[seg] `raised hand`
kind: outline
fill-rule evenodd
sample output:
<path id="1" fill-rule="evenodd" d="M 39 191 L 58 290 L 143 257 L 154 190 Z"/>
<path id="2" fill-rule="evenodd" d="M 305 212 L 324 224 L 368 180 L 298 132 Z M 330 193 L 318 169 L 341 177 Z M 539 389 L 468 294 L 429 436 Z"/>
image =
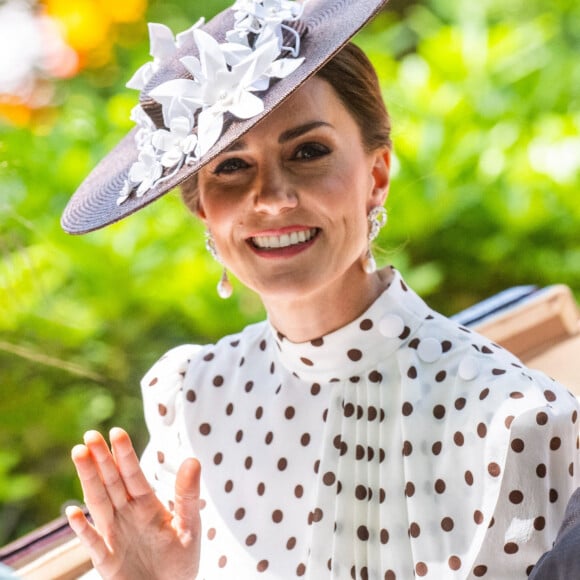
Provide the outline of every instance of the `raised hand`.
<path id="1" fill-rule="evenodd" d="M 66 513 L 71 527 L 87 550 L 95 568 L 105 580 L 165 579 L 169 580 L 194 579 L 198 571 L 200 538 L 199 493 L 200 466 L 196 459 L 187 459 L 181 466 L 176 477 L 174 513 L 168 511 L 155 495 L 144 475 L 128 434 L 117 427 L 110 432 L 111 450 L 102 436 L 96 430 L 85 433 L 84 444 L 75 446 L 72 451 L 72 458 L 81 482 L 85 501 L 95 525 L 90 523 L 78 507 L 68 507 Z"/>

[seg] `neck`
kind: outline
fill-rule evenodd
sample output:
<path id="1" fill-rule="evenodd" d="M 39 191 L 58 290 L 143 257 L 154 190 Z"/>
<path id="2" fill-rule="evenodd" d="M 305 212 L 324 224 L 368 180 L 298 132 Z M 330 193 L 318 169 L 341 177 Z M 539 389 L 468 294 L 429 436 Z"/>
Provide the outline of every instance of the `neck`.
<path id="1" fill-rule="evenodd" d="M 295 343 L 310 341 L 330 333 L 344 326 L 362 314 L 379 296 L 387 288 L 393 277 L 392 269 L 388 268 L 369 275 L 359 267 L 357 270 L 317 290 L 294 297 L 262 297 L 270 321 L 274 328 Z"/>

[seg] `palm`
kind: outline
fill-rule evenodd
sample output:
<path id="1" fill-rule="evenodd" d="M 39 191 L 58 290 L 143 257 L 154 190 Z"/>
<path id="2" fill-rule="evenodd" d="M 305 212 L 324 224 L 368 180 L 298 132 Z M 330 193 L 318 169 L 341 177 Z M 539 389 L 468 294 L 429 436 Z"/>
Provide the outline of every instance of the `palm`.
<path id="1" fill-rule="evenodd" d="M 118 429 L 111 432 L 112 454 L 103 438 L 97 432 L 89 432 L 85 437 L 85 445 L 74 447 L 72 455 L 82 485 L 86 503 L 94 522 L 94 526 L 87 521 L 81 510 L 74 508 L 67 510 L 70 524 L 88 550 L 94 565 L 103 578 L 113 580 L 140 578 L 170 579 L 195 578 L 199 559 L 199 533 L 200 529 L 198 500 L 199 484 L 199 464 L 194 460 L 186 460 L 178 472 L 176 483 L 175 512 L 169 512 L 156 497 L 144 476 L 128 436 L 124 431 Z"/>

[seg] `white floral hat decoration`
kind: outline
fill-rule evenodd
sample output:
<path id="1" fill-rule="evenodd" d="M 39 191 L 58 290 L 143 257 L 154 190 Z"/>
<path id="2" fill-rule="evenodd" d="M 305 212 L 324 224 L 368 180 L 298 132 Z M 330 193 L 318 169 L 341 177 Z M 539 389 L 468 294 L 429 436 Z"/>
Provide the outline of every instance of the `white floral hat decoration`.
<path id="1" fill-rule="evenodd" d="M 152 61 L 141 67 L 126 86 L 140 91 L 139 103 L 131 114 L 136 126 L 94 169 L 70 200 L 61 219 L 63 229 L 72 234 L 81 234 L 101 228 L 131 214 L 160 197 L 192 175 L 271 112 L 319 69 L 386 4 L 386 0 L 236 0 L 232 7 L 220 13 L 207 23 L 202 20 L 175 37 L 169 28 L 160 24 L 149 24 Z"/>

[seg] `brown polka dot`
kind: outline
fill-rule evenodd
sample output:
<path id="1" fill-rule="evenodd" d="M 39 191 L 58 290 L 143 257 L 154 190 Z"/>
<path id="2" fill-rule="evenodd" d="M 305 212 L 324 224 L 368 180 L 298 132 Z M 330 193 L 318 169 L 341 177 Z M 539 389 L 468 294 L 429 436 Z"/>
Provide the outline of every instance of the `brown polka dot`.
<path id="1" fill-rule="evenodd" d="M 575 463 L 571 462 L 568 469 L 569 475 L 573 477 L 574 475 L 574 464 Z"/>
<path id="2" fill-rule="evenodd" d="M 233 404 L 231 403 L 229 403 L 226 408 L 226 415 L 230 416 L 233 414 L 234 408 Z"/>
<path id="3" fill-rule="evenodd" d="M 294 407 L 290 406 L 286 408 L 285 413 L 285 417 L 288 421 L 289 420 L 293 419 L 295 415 L 295 411 Z"/>
<path id="4" fill-rule="evenodd" d="M 373 321 L 369 319 L 364 319 L 360 324 L 360 329 L 364 331 L 368 331 L 372 329 L 373 327 Z"/>
<path id="5" fill-rule="evenodd" d="M 396 576 L 395 572 L 391 570 L 387 570 L 385 573 L 384 578 L 384 580 L 396 580 Z"/>
<path id="6" fill-rule="evenodd" d="M 487 572 L 487 566 L 483 565 L 477 565 L 473 570 L 474 576 L 477 577 L 483 577 Z"/>
<path id="7" fill-rule="evenodd" d="M 368 541 L 368 540 L 370 536 L 369 531 L 367 527 L 363 525 L 360 525 L 357 530 L 357 534 L 358 538 L 362 541 Z"/>
<path id="8" fill-rule="evenodd" d="M 336 480 L 336 478 L 335 474 L 331 472 L 326 472 L 323 477 L 323 481 L 325 485 L 330 486 L 334 484 Z"/>
<path id="9" fill-rule="evenodd" d="M 158 411 L 159 415 L 163 417 L 166 416 L 168 411 L 166 406 L 162 404 L 159 404 L 158 407 Z"/>
<path id="10" fill-rule="evenodd" d="M 248 456 L 249 457 L 246 457 L 244 464 L 246 469 L 251 469 L 253 462 L 253 461 L 252 457 Z"/>
<path id="11" fill-rule="evenodd" d="M 259 346 L 260 350 L 265 351 L 267 346 L 267 344 L 266 340 L 262 340 Z"/>
<path id="12" fill-rule="evenodd" d="M 549 499 L 550 503 L 555 503 L 558 499 L 559 496 L 558 491 L 552 488 L 549 492 Z"/>
<path id="13" fill-rule="evenodd" d="M 405 441 L 403 447 L 402 453 L 404 456 L 408 456 L 412 454 L 413 448 L 412 444 L 409 441 Z"/>
<path id="14" fill-rule="evenodd" d="M 288 462 L 286 458 L 280 458 L 277 464 L 278 469 L 279 471 L 283 471 L 287 468 Z"/>
<path id="15" fill-rule="evenodd" d="M 539 464 L 536 469 L 536 473 L 538 477 L 543 478 L 545 477 L 547 473 L 547 469 L 545 464 Z"/>
<path id="16" fill-rule="evenodd" d="M 446 413 L 445 407 L 442 405 L 436 405 L 433 409 L 433 414 L 436 419 L 442 419 L 445 415 L 445 411 Z"/>
<path id="17" fill-rule="evenodd" d="M 378 413 L 376 407 L 370 406 L 367 411 L 367 416 L 369 421 L 371 422 L 377 419 Z"/>
<path id="18" fill-rule="evenodd" d="M 473 517 L 475 523 L 478 525 L 482 524 L 484 519 L 483 513 L 479 510 L 475 510 Z"/>
<path id="19" fill-rule="evenodd" d="M 260 420 L 263 416 L 263 407 L 259 406 L 256 410 L 255 412 L 255 416 L 257 420 Z"/>
<path id="20" fill-rule="evenodd" d="M 415 485 L 411 482 L 407 482 L 405 488 L 405 495 L 408 497 L 412 497 L 415 493 Z"/>
<path id="21" fill-rule="evenodd" d="M 269 564 L 268 560 L 261 560 L 257 565 L 257 571 L 260 572 L 264 572 L 268 569 L 269 565 Z"/>
<path id="22" fill-rule="evenodd" d="M 274 523 L 280 523 L 283 519 L 283 513 L 281 510 L 277 509 L 272 513 L 272 519 Z"/>
<path id="23" fill-rule="evenodd" d="M 507 416 L 504 423 L 505 423 L 506 428 L 509 429 L 514 419 L 514 416 L 512 415 L 508 416 Z"/>
<path id="24" fill-rule="evenodd" d="M 357 362 L 361 360 L 362 359 L 363 353 L 358 349 L 352 349 L 347 352 L 347 354 L 348 358 L 352 361 Z"/>
<path id="25" fill-rule="evenodd" d="M 415 570 L 417 575 L 421 577 L 426 576 L 428 572 L 428 565 L 422 562 L 418 562 L 416 565 Z"/>
<path id="26" fill-rule="evenodd" d="M 301 437 L 301 445 L 305 447 L 308 446 L 311 440 L 311 436 L 307 433 L 304 433 Z"/>
<path id="27" fill-rule="evenodd" d="M 545 518 L 541 516 L 535 518 L 534 523 L 534 529 L 538 531 L 542 531 L 545 527 Z"/>
<path id="28" fill-rule="evenodd" d="M 408 370 L 407 374 L 408 378 L 412 379 L 416 379 L 418 375 L 417 370 L 414 366 L 411 366 Z"/>
<path id="29" fill-rule="evenodd" d="M 304 575 L 306 571 L 306 566 L 302 563 L 300 564 L 299 564 L 297 568 L 296 573 L 298 577 L 304 576 Z"/>
<path id="30" fill-rule="evenodd" d="M 467 485 L 472 486 L 474 482 L 474 478 L 472 472 L 469 470 L 467 470 L 464 475 L 465 483 L 466 481 Z"/>
<path id="31" fill-rule="evenodd" d="M 233 491 L 234 484 L 232 480 L 228 480 L 225 484 L 224 487 L 224 491 L 225 489 L 226 493 L 231 493 L 232 489 Z"/>
<path id="32" fill-rule="evenodd" d="M 383 377 L 381 373 L 377 371 L 373 371 L 369 374 L 369 378 L 370 382 L 375 383 L 379 383 L 382 381 Z"/>
<path id="33" fill-rule="evenodd" d="M 553 451 L 557 450 L 560 448 L 561 444 L 561 439 L 558 437 L 553 437 L 550 442 L 550 449 Z"/>
<path id="34" fill-rule="evenodd" d="M 548 421 L 548 417 L 547 413 L 543 412 L 538 412 L 536 416 L 536 420 L 537 424 L 541 426 L 546 425 Z"/>
<path id="35" fill-rule="evenodd" d="M 186 394 L 186 398 L 188 402 L 194 403 L 196 400 L 196 395 L 195 391 L 191 390 L 188 390 Z"/>
<path id="36" fill-rule="evenodd" d="M 157 384 L 158 382 L 158 378 L 156 377 L 149 382 L 149 386 L 151 387 Z"/>
<path id="37" fill-rule="evenodd" d="M 244 518 L 245 514 L 246 513 L 244 508 L 238 508 L 235 513 L 234 515 L 236 520 L 241 520 Z"/>
<path id="38" fill-rule="evenodd" d="M 495 376 L 500 376 L 506 373 L 506 370 L 504 369 L 499 369 L 495 368 L 492 370 L 492 374 Z"/>
<path id="39" fill-rule="evenodd" d="M 435 482 L 434 487 L 436 493 L 441 494 L 445 492 L 446 486 L 446 485 L 444 481 L 445 480 L 439 479 Z"/>
<path id="40" fill-rule="evenodd" d="M 389 539 L 389 532 L 385 529 L 381 529 L 380 532 L 379 536 L 381 544 L 385 545 L 386 544 L 388 543 Z"/>
<path id="41" fill-rule="evenodd" d="M 323 512 L 320 508 L 316 508 L 314 511 L 309 514 L 308 520 L 309 524 L 313 523 L 317 523 L 323 520 Z"/>
<path id="42" fill-rule="evenodd" d="M 226 566 L 227 562 L 227 557 L 224 555 L 223 555 L 219 558 L 218 565 L 220 568 L 224 568 Z"/>
<path id="43" fill-rule="evenodd" d="M 256 544 L 257 538 L 256 534 L 251 534 L 249 535 L 248 535 L 245 541 L 245 542 L 247 546 L 252 546 Z"/>
<path id="44" fill-rule="evenodd" d="M 578 416 L 578 412 L 575 410 L 572 415 L 571 419 L 573 424 L 575 424 L 577 422 Z"/>
<path id="45" fill-rule="evenodd" d="M 485 438 L 487 434 L 487 425 L 486 427 L 485 423 L 479 423 L 477 427 L 477 432 L 479 437 L 481 438 Z"/>
<path id="46" fill-rule="evenodd" d="M 405 402 L 402 407 L 402 413 L 404 416 L 408 416 L 412 414 L 413 410 L 413 406 L 411 403 L 407 402 Z"/>
<path id="47" fill-rule="evenodd" d="M 442 442 L 438 441 L 432 445 L 432 453 L 437 456 L 438 455 L 441 453 L 442 449 Z"/>
<path id="48" fill-rule="evenodd" d="M 549 390 L 545 390 L 544 393 L 544 395 L 547 401 L 550 402 L 554 402 L 557 398 L 556 394 L 553 391 Z"/>
<path id="49" fill-rule="evenodd" d="M 462 410 L 465 408 L 466 404 L 466 399 L 462 397 L 460 398 L 458 398 L 455 402 L 455 408 L 458 410 Z"/>
<path id="50" fill-rule="evenodd" d="M 296 497 L 298 498 L 302 498 L 304 493 L 304 490 L 302 485 L 297 485 L 295 488 L 294 492 Z"/>
<path id="51" fill-rule="evenodd" d="M 215 387 L 219 387 L 223 386 L 224 382 L 224 377 L 220 375 L 216 375 L 213 380 L 213 384 Z"/>
<path id="52" fill-rule="evenodd" d="M 446 340 L 441 343 L 442 351 L 445 353 L 452 349 L 452 344 L 450 341 Z"/>
<path id="53" fill-rule="evenodd" d="M 293 550 L 295 547 L 297 542 L 295 537 L 290 537 L 287 542 L 286 546 L 288 550 Z"/>
<path id="54" fill-rule="evenodd" d="M 257 493 L 259 496 L 263 496 L 265 492 L 265 484 L 262 482 L 260 482 L 257 487 Z"/>
<path id="55" fill-rule="evenodd" d="M 464 435 L 460 432 L 459 431 L 454 434 L 454 443 L 458 446 L 463 446 L 464 444 Z"/>
<path id="56" fill-rule="evenodd" d="M 201 434 L 205 436 L 209 435 L 211 431 L 211 427 L 209 423 L 204 423 L 200 425 L 199 430 Z"/>
<path id="57" fill-rule="evenodd" d="M 497 463 L 493 462 L 491 462 L 488 466 L 488 473 L 493 477 L 497 477 L 499 476 L 501 472 L 501 468 L 500 467 Z"/>
<path id="58" fill-rule="evenodd" d="M 436 382 L 443 382 L 445 379 L 447 375 L 446 371 L 440 371 L 436 376 L 435 378 Z"/>
<path id="59" fill-rule="evenodd" d="M 511 392 L 509 396 L 514 399 L 520 399 L 524 397 L 523 393 L 522 393 L 518 391 L 513 391 L 515 392 Z"/>
<path id="60" fill-rule="evenodd" d="M 363 500 L 367 499 L 367 487 L 363 485 L 358 485 L 355 489 L 355 497 L 359 500 Z"/>
<path id="61" fill-rule="evenodd" d="M 457 556 L 451 556 L 448 561 L 449 568 L 452 570 L 456 571 L 460 569 L 461 567 L 461 559 Z"/>
<path id="62" fill-rule="evenodd" d="M 519 547 L 517 543 L 513 542 L 509 542 L 504 545 L 504 552 L 511 555 L 517 553 L 519 549 Z"/>
<path id="63" fill-rule="evenodd" d="M 522 492 L 518 490 L 514 490 L 510 492 L 509 496 L 508 496 L 511 503 L 515 504 L 519 504 L 523 501 L 524 497 Z"/>
<path id="64" fill-rule="evenodd" d="M 270 445 L 272 443 L 274 436 L 272 432 L 270 432 L 272 431 L 268 432 L 265 438 L 265 441 L 266 445 Z"/>
<path id="65" fill-rule="evenodd" d="M 420 527 L 417 523 L 414 522 L 410 525 L 408 533 L 411 537 L 415 538 L 419 537 L 419 536 L 421 532 Z"/>
<path id="66" fill-rule="evenodd" d="M 479 398 L 480 400 L 484 400 L 489 394 L 489 388 L 484 388 L 480 393 Z"/>
<path id="67" fill-rule="evenodd" d="M 159 451 L 157 453 L 157 459 L 160 464 L 163 464 L 165 461 L 165 456 L 163 452 Z"/>
<path id="68" fill-rule="evenodd" d="M 235 439 L 237 443 L 240 443 L 242 441 L 243 437 L 243 432 L 242 430 L 238 430 L 236 434 L 236 435 Z"/>
<path id="69" fill-rule="evenodd" d="M 441 520 L 441 527 L 444 531 L 448 532 L 452 531 L 454 527 L 454 523 L 453 519 L 449 517 L 446 517 Z"/>
<path id="70" fill-rule="evenodd" d="M 219 452 L 214 455 L 214 463 L 215 465 L 219 465 L 222 463 L 223 459 L 223 454 L 220 452 Z"/>
<path id="71" fill-rule="evenodd" d="M 310 359 L 303 357 L 300 358 L 300 359 L 303 364 L 310 367 L 314 366 L 314 364 Z"/>
<path id="72" fill-rule="evenodd" d="M 210 528 L 207 533 L 207 536 L 210 541 L 215 539 L 216 535 L 216 529 L 214 528 Z"/>
<path id="73" fill-rule="evenodd" d="M 344 410 L 343 412 L 344 416 L 348 418 L 354 415 L 355 411 L 355 407 L 352 403 L 348 403 L 344 406 Z"/>
<path id="74" fill-rule="evenodd" d="M 317 347 L 317 348 L 323 346 L 324 344 L 324 340 L 323 338 L 319 338 L 311 341 L 312 346 Z"/>
<path id="75" fill-rule="evenodd" d="M 511 445 L 512 450 L 517 453 L 521 453 L 524 449 L 525 445 L 523 440 L 518 438 L 512 440 Z"/>
<path id="76" fill-rule="evenodd" d="M 314 383 L 311 388 L 311 395 L 316 396 L 320 393 L 321 389 L 321 388 L 320 384 L 316 383 Z"/>

